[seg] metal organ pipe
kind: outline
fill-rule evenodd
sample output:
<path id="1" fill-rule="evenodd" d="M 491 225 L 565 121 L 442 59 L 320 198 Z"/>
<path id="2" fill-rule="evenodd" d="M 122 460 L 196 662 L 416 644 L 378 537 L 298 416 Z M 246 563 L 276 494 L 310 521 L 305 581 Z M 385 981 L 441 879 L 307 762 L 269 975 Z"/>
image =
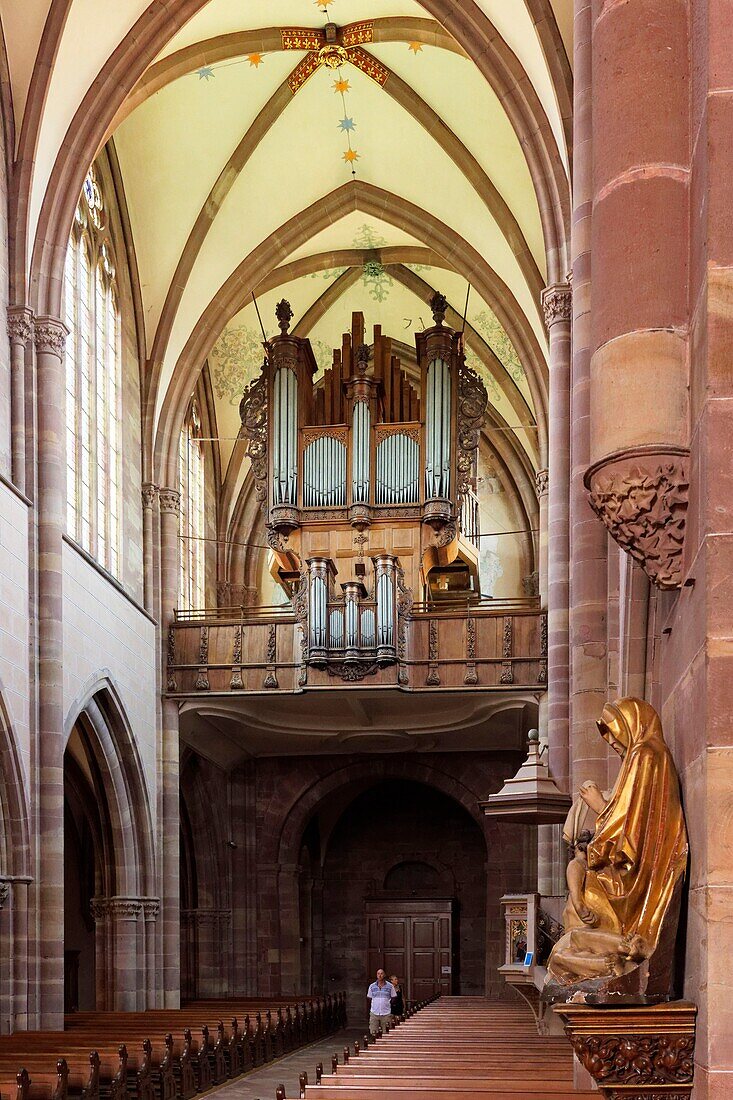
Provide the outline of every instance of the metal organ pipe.
<path id="1" fill-rule="evenodd" d="M 369 502 L 370 482 L 370 449 L 371 417 L 369 404 L 361 399 L 354 402 L 353 413 L 352 448 L 352 503 L 365 504 Z"/>
<path id="2" fill-rule="evenodd" d="M 395 432 L 383 438 L 378 445 L 376 451 L 376 479 L 377 483 L 376 503 L 380 505 L 417 503 L 418 495 L 419 444 L 405 433 Z"/>
<path id="3" fill-rule="evenodd" d="M 303 463 L 304 476 L 303 501 L 305 507 L 344 507 L 346 500 L 346 446 L 339 440 L 330 436 L 321 436 L 310 443 L 304 450 Z"/>
<path id="4" fill-rule="evenodd" d="M 327 642 L 328 566 L 326 559 L 312 559 L 309 563 L 311 577 L 310 581 L 309 604 L 309 629 L 310 659 L 325 659 Z"/>
<path id="5" fill-rule="evenodd" d="M 373 559 L 376 573 L 376 631 L 377 659 L 393 659 L 395 654 L 394 638 L 395 574 L 395 558 L 391 555 L 382 555 L 377 558 Z"/>
<path id="6" fill-rule="evenodd" d="M 428 366 L 426 382 L 426 494 L 428 498 L 450 498 L 450 454 L 451 448 L 450 429 L 451 407 L 451 380 L 449 364 L 441 359 L 434 359 Z"/>
<path id="7" fill-rule="evenodd" d="M 297 501 L 297 378 L 294 372 L 288 368 L 279 368 L 275 373 L 273 383 L 273 505 L 295 505 Z"/>

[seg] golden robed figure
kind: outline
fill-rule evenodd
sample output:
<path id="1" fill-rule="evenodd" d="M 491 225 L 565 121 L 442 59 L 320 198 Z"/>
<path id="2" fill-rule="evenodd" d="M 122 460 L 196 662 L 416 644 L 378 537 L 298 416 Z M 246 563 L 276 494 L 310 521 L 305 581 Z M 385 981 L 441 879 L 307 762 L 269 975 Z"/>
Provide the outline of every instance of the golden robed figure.
<path id="1" fill-rule="evenodd" d="M 642 700 L 627 698 L 605 706 L 598 724 L 599 733 L 624 761 L 612 792 L 602 792 L 595 783 L 584 783 L 567 821 L 565 835 L 574 850 L 568 869 L 568 901 L 563 915 L 564 933 L 550 954 L 545 994 L 549 1000 L 648 1001 L 669 997 L 682 879 L 687 865 L 688 843 L 675 766 L 663 736 L 660 718 L 653 707 Z"/>

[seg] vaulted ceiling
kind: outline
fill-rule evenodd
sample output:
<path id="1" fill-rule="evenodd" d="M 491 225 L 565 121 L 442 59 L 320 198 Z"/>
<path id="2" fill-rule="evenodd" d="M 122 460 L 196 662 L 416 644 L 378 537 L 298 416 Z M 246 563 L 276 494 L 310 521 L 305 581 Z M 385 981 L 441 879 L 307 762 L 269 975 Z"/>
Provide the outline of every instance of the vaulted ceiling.
<path id="1" fill-rule="evenodd" d="M 113 159 L 118 164 L 140 289 L 150 446 L 190 394 L 197 374 L 208 360 L 224 472 L 232 459 L 239 395 L 261 360 L 261 335 L 251 296 L 255 293 L 268 334 L 274 333 L 273 303 L 284 295 L 293 304 L 297 332 L 309 336 L 322 364 L 355 310 L 407 345 L 430 318 L 425 304 L 436 288 L 445 292 L 459 324 L 470 284 L 466 327 L 469 356 L 486 380 L 493 411 L 492 427 L 532 473 L 544 460 L 548 348 L 539 305 L 542 286 L 564 275 L 562 245 L 553 226 L 567 221 L 572 0 L 488 0 L 456 2 L 401 0 L 217 0 L 155 5 L 146 0 L 61 0 L 0 0 L 15 115 L 16 147 L 23 162 L 33 150 L 25 225 L 29 266 L 47 188 L 64 151 L 65 136 L 97 80 L 103 100 L 107 67 L 153 7 L 170 8 L 173 31 L 105 123 Z M 337 67 L 324 64 L 325 24 L 336 26 Z M 37 87 L 39 56 L 53 58 L 41 95 Z M 198 11 L 176 31 L 175 7 Z M 469 30 L 452 36 L 447 26 L 460 17 Z M 242 469 L 227 473 L 241 483 Z"/>

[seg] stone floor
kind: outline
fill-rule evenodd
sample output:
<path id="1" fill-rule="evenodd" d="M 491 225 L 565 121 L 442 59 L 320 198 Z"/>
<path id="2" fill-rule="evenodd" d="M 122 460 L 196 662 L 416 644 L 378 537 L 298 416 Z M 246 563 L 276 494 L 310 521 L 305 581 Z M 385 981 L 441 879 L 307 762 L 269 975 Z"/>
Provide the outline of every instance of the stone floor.
<path id="1" fill-rule="evenodd" d="M 319 1042 L 300 1048 L 296 1051 L 236 1079 L 214 1090 L 218 1095 L 217 1100 L 274 1100 L 277 1086 L 283 1083 L 287 1100 L 299 1097 L 299 1074 L 306 1070 L 310 1083 L 315 1083 L 315 1068 L 318 1061 L 323 1063 L 325 1073 L 331 1073 L 331 1055 L 338 1053 L 340 1064 L 343 1060 L 343 1048 L 348 1044 L 353 1048 L 354 1040 L 361 1040 L 366 1029 L 351 1028 L 340 1031 Z"/>

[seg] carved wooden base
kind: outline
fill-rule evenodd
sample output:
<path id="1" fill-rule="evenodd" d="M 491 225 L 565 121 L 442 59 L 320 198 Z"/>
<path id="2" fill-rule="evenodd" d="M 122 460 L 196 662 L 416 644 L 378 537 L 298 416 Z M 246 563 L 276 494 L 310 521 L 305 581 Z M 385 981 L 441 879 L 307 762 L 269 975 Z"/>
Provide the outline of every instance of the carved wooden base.
<path id="1" fill-rule="evenodd" d="M 625 1007 L 594 1007 L 577 1004 L 554 1005 L 553 1010 L 562 1018 L 567 1036 L 578 1059 L 595 1080 L 606 1100 L 689 1100 L 693 1082 L 696 1006 L 690 1002 L 677 1001 L 653 1006 Z"/>

